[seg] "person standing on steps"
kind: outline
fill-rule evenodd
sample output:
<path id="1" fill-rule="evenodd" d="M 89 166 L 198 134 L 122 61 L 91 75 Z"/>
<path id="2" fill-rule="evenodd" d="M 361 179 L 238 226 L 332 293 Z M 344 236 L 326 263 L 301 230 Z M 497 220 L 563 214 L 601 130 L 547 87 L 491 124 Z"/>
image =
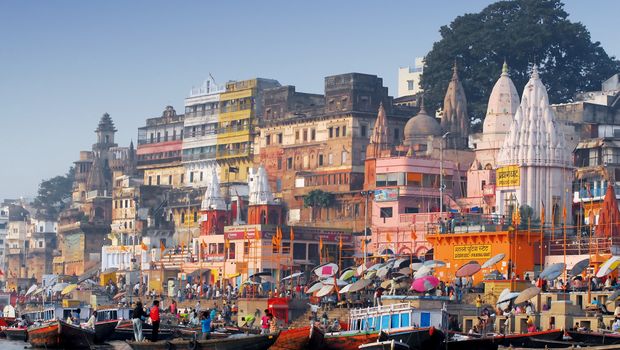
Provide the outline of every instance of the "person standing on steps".
<path id="1" fill-rule="evenodd" d="M 138 342 L 143 341 L 142 324 L 143 320 L 146 316 L 141 301 L 137 301 L 134 309 L 132 315 L 132 321 L 135 341 Z"/>
<path id="2" fill-rule="evenodd" d="M 151 341 L 155 343 L 158 339 L 158 335 L 160 323 L 160 318 L 159 301 L 154 299 L 153 304 L 153 305 L 150 310 L 150 316 L 152 323 L 152 334 Z"/>

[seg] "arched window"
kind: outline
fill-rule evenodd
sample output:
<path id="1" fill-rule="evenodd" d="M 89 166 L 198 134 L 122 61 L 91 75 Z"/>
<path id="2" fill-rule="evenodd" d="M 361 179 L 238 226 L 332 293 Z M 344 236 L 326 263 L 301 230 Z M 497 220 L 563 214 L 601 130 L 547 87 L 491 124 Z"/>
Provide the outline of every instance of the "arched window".
<path id="1" fill-rule="evenodd" d="M 185 223 L 185 214 L 183 211 L 181 214 L 181 223 Z"/>

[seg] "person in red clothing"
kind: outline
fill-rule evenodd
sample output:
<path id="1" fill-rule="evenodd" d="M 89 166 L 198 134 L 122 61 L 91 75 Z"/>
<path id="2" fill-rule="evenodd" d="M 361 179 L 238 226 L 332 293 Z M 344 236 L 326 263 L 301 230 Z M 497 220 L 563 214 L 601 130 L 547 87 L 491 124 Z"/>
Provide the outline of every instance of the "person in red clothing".
<path id="1" fill-rule="evenodd" d="M 150 309 L 150 313 L 149 315 L 151 319 L 152 323 L 152 334 L 151 341 L 155 343 L 158 339 L 158 335 L 160 322 L 160 318 L 159 301 L 154 299 L 152 308 Z"/>

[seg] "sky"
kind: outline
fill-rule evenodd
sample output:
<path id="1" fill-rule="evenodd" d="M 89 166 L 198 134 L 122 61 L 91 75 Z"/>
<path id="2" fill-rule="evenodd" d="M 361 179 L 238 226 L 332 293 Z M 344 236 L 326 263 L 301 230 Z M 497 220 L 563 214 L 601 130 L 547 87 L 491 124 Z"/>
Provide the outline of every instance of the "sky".
<path id="1" fill-rule="evenodd" d="M 157 0 L 125 1 L 52 1 L 4 0 L 0 2 L 0 198 L 34 197 L 41 180 L 65 173 L 79 155 L 80 150 L 89 150 L 95 140 L 94 130 L 102 114 L 108 112 L 117 126 L 116 142 L 122 147 L 137 138 L 137 128 L 145 124 L 145 118 L 160 116 L 166 105 L 173 105 L 179 114 L 183 113 L 183 101 L 193 86 L 199 86 L 211 74 L 218 83 L 259 77 L 276 79 L 282 84 L 296 85 L 297 91 L 322 93 L 324 76 L 350 72 L 375 74 L 382 77 L 391 95 L 396 95 L 397 68 L 413 64 L 415 57 L 424 56 L 438 39 L 440 26 L 449 24 L 456 16 L 481 10 L 493 1 L 476 0 L 390 1 L 351 0 L 273 1 L 171 1 Z M 614 25 L 620 9 L 620 0 L 566 0 L 566 9 L 572 21 L 582 22 L 590 30 L 593 41 L 600 41 L 609 55 L 620 56 L 620 45 Z"/>

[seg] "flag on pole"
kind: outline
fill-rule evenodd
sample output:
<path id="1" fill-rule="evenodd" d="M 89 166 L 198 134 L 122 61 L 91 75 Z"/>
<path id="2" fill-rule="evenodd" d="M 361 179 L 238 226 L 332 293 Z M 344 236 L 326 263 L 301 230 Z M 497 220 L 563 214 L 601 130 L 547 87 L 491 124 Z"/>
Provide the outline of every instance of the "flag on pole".
<path id="1" fill-rule="evenodd" d="M 258 240 L 259 242 L 260 238 L 257 228 L 255 226 L 254 231 L 254 236 L 256 237 L 254 237 L 257 242 Z"/>
<path id="2" fill-rule="evenodd" d="M 122 250 L 120 251 L 127 252 L 128 251 L 126 246 L 122 245 L 120 249 Z"/>
<path id="3" fill-rule="evenodd" d="M 390 232 L 388 231 L 386 234 L 386 241 L 388 242 L 392 242 L 392 240 Z"/>
<path id="4" fill-rule="evenodd" d="M 224 244 L 226 250 L 230 249 L 230 243 L 229 239 L 225 239 Z"/>
<path id="5" fill-rule="evenodd" d="M 244 240 L 248 240 L 248 232 L 246 227 L 244 230 L 243 238 Z"/>
<path id="6" fill-rule="evenodd" d="M 321 236 L 319 239 L 319 251 L 322 252 L 323 246 L 323 240 Z"/>
<path id="7" fill-rule="evenodd" d="M 361 248 L 362 252 L 365 252 L 366 248 L 366 244 L 367 244 L 365 239 L 362 239 L 361 242 Z"/>
<path id="8" fill-rule="evenodd" d="M 343 248 L 343 244 L 342 235 L 340 235 L 339 238 L 339 249 L 342 250 Z"/>
<path id="9" fill-rule="evenodd" d="M 143 242 L 142 241 L 141 246 L 142 250 L 147 251 L 148 249 L 147 245 Z"/>
<path id="10" fill-rule="evenodd" d="M 290 241 L 293 242 L 294 240 L 294 233 L 292 225 L 290 228 Z"/>
<path id="11" fill-rule="evenodd" d="M 566 206 L 563 206 L 563 210 L 562 214 L 563 216 L 563 220 L 566 221 L 567 215 L 567 211 Z"/>
<path id="12" fill-rule="evenodd" d="M 541 200 L 541 226 L 544 227 L 545 219 L 545 206 L 544 201 Z"/>
<path id="13" fill-rule="evenodd" d="M 165 243 L 163 239 L 160 239 L 160 249 L 162 253 L 164 252 L 166 248 Z"/>
<path id="14" fill-rule="evenodd" d="M 412 241 L 416 241 L 417 239 L 417 235 L 415 230 L 414 228 L 411 232 L 411 239 Z"/>

